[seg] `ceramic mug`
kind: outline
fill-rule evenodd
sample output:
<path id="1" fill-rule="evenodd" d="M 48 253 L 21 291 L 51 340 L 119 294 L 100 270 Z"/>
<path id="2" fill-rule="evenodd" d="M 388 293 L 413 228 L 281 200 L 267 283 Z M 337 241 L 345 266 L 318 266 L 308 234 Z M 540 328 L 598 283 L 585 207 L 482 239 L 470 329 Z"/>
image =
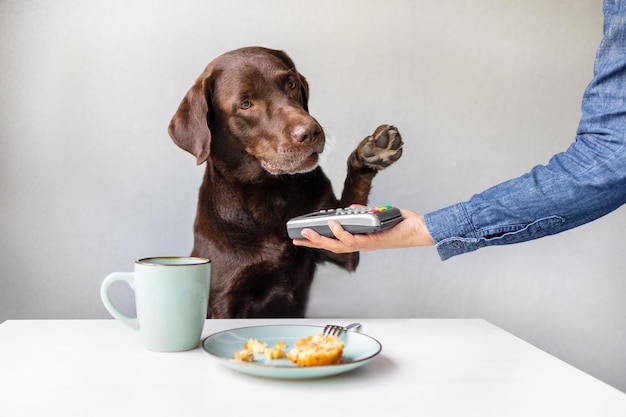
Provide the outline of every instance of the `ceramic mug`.
<path id="1" fill-rule="evenodd" d="M 200 340 L 207 313 L 210 286 L 211 266 L 210 259 L 187 257 L 154 257 L 137 260 L 134 265 L 134 272 L 115 272 L 105 278 L 101 286 L 101 298 L 105 307 L 114 318 L 140 333 L 146 348 L 151 351 L 168 352 L 184 351 L 196 348 Z M 120 313 L 110 300 L 109 288 L 115 281 L 124 281 L 134 290 L 137 318 L 132 318 Z"/>

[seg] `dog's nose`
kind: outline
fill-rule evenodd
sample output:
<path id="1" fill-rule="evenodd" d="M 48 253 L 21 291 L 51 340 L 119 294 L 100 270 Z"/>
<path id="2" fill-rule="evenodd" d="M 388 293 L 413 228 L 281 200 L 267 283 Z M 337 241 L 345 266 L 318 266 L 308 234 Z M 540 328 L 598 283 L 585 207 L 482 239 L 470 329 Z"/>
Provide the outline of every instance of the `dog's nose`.
<path id="1" fill-rule="evenodd" d="M 314 141 L 318 140 L 321 135 L 322 131 L 321 127 L 316 123 L 310 123 L 308 124 L 299 124 L 293 128 L 291 133 L 292 139 L 296 142 L 300 143 Z"/>

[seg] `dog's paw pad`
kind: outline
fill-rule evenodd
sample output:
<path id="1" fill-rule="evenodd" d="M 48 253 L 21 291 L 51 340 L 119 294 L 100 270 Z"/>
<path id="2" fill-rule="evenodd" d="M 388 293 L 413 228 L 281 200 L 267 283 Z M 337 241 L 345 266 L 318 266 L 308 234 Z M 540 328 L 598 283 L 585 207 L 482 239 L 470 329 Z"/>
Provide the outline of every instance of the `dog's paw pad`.
<path id="1" fill-rule="evenodd" d="M 373 169 L 378 170 L 384 169 L 396 161 L 401 157 L 403 144 L 401 136 L 396 127 L 389 125 L 380 125 L 373 134 L 363 140 L 360 149 L 360 153 L 365 165 Z"/>

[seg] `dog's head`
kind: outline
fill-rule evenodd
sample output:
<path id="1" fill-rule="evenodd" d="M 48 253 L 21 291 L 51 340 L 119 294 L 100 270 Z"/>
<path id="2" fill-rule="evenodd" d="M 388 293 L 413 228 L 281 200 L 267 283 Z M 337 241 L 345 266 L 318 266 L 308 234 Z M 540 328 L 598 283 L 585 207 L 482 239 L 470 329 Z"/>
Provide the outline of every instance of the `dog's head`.
<path id="1" fill-rule="evenodd" d="M 195 156 L 198 164 L 211 160 L 213 164 L 231 170 L 235 167 L 246 174 L 238 177 L 257 177 L 265 172 L 274 175 L 303 173 L 313 170 L 318 164 L 319 155 L 324 149 L 325 137 L 322 128 L 308 112 L 308 85 L 306 79 L 297 71 L 293 62 L 284 52 L 258 47 L 250 47 L 232 51 L 218 57 L 209 64 L 183 99 L 169 126 L 169 134 L 177 145 Z"/>

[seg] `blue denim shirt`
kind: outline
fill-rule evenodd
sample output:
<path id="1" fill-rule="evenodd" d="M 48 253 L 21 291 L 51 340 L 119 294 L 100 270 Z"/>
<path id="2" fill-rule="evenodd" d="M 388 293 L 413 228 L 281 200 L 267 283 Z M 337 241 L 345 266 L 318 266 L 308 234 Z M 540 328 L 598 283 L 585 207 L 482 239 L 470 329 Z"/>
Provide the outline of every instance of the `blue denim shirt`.
<path id="1" fill-rule="evenodd" d="M 605 0 L 603 8 L 604 16 L 603 37 L 595 58 L 594 75 L 583 96 L 582 115 L 577 131 L 575 141 L 566 151 L 553 156 L 547 165 L 540 165 L 518 178 L 506 181 L 473 196 L 469 200 L 425 215 L 425 222 L 442 260 L 487 246 L 518 243 L 562 232 L 602 217 L 626 203 L 626 0 Z"/>

